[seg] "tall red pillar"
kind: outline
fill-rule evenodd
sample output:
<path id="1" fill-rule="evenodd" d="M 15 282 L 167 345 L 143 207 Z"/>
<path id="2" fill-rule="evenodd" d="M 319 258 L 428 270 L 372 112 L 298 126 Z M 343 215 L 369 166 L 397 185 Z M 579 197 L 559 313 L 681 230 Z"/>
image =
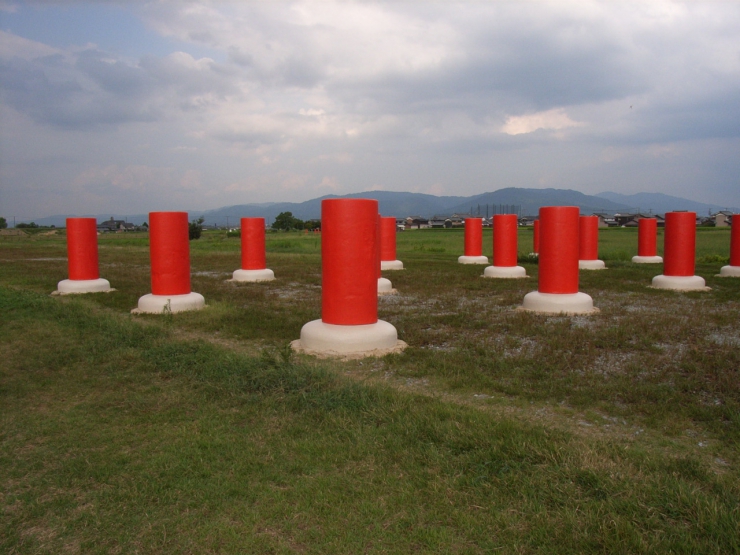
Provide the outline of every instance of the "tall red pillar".
<path id="1" fill-rule="evenodd" d="M 249 282 L 270 281 L 274 279 L 274 272 L 266 268 L 265 225 L 265 218 L 241 218 L 240 222 L 241 236 L 241 268 L 233 272 L 232 281 L 239 281 Z"/>
<path id="2" fill-rule="evenodd" d="M 632 263 L 663 263 L 663 258 L 657 255 L 657 219 L 653 218 L 638 218 L 638 255 L 632 258 Z"/>
<path id="3" fill-rule="evenodd" d="M 493 215 L 493 265 L 485 268 L 483 276 L 493 278 L 520 278 L 527 277 L 525 268 L 517 265 L 518 251 L 518 219 L 515 214 Z"/>
<path id="4" fill-rule="evenodd" d="M 482 255 L 482 218 L 465 218 L 464 255 L 458 258 L 458 262 L 462 264 L 488 264 L 488 258 Z"/>
<path id="5" fill-rule="evenodd" d="M 403 348 L 404 343 L 398 341 L 396 329 L 390 324 L 378 319 L 377 277 L 379 270 L 379 231 L 378 202 L 370 199 L 327 199 L 322 201 L 322 306 L 321 319 L 312 321 L 303 326 L 300 339 L 290 344 L 294 350 L 311 354 L 346 356 L 371 356 L 383 354 Z"/>
<path id="6" fill-rule="evenodd" d="M 99 271 L 97 232 L 96 218 L 66 218 L 66 226 L 69 279 L 58 282 L 56 294 L 69 294 L 111 291 L 110 284 L 107 280 L 100 278 Z"/>
<path id="7" fill-rule="evenodd" d="M 707 290 L 705 280 L 698 276 L 694 275 L 695 267 L 696 233 L 696 212 L 668 212 L 665 219 L 664 260 L 664 273 L 653 278 L 651 285 L 655 288 L 679 290 L 685 291 L 692 290 Z"/>
<path id="8" fill-rule="evenodd" d="M 591 216 L 579 216 L 579 269 L 592 270 L 606 269 L 604 262 L 598 259 L 598 226 L 599 220 L 598 216 L 593 215 Z"/>

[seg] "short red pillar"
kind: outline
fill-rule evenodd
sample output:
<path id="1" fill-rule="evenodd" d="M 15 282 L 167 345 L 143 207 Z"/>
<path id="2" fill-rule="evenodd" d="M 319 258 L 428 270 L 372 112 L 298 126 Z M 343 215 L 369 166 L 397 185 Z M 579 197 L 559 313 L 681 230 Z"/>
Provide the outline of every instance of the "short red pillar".
<path id="1" fill-rule="evenodd" d="M 377 221 L 377 239 L 376 243 L 377 259 L 377 294 L 380 296 L 392 294 L 396 293 L 389 279 L 382 277 L 381 272 L 383 268 L 382 255 L 383 250 L 382 245 L 383 217 L 378 214 Z"/>
<path id="2" fill-rule="evenodd" d="M 396 259 L 397 255 L 396 248 L 397 226 L 395 217 L 381 217 L 380 231 L 381 249 L 381 269 L 385 271 L 388 270 L 403 270 L 403 263 Z"/>
<path id="3" fill-rule="evenodd" d="M 379 265 L 379 228 L 378 201 L 369 199 L 327 199 L 322 201 L 322 318 L 308 323 L 301 329 L 301 338 L 290 345 L 297 351 L 311 353 L 335 354 L 339 356 L 384 354 L 400 348 L 396 330 L 392 325 L 377 318 L 378 304 L 377 296 Z"/>
<path id="4" fill-rule="evenodd" d="M 482 218 L 465 218 L 465 225 L 464 248 L 464 255 L 458 258 L 458 262 L 462 264 L 488 264 L 488 258 L 482 255 Z"/>
<path id="5" fill-rule="evenodd" d="M 666 214 L 665 229 L 664 262 L 664 274 L 668 276 L 693 276 L 695 268 L 696 232 L 696 212 L 671 212 Z"/>
<path id="6" fill-rule="evenodd" d="M 152 293 L 139 298 L 138 308 L 133 311 L 139 313 L 152 313 L 175 312 L 200 309 L 206 304 L 201 294 L 191 292 L 188 216 L 187 212 L 150 212 L 149 217 L 149 231 Z"/>
<path id="7" fill-rule="evenodd" d="M 598 259 L 598 226 L 599 220 L 598 216 L 579 216 L 579 269 L 594 270 L 605 269 L 605 263 Z"/>
<path id="8" fill-rule="evenodd" d="M 735 214 L 732 216 L 731 239 L 731 244 L 730 265 L 740 267 L 740 214 Z"/>
<path id="9" fill-rule="evenodd" d="M 540 207 L 539 216 L 541 231 L 539 262 L 539 270 L 538 291 L 529 293 L 525 296 L 522 308 L 533 312 L 587 314 L 597 311 L 590 296 L 578 291 L 579 283 L 579 207 Z"/>
<path id="10" fill-rule="evenodd" d="M 96 218 L 66 218 L 66 226 L 69 279 L 59 282 L 56 294 L 66 294 L 110 291 L 110 283 L 106 280 L 100 279 L 99 272 L 97 233 Z"/>
<path id="11" fill-rule="evenodd" d="M 703 278 L 694 275 L 695 267 L 696 233 L 696 212 L 668 212 L 665 219 L 664 260 L 664 273 L 653 278 L 652 283 L 653 287 L 680 290 L 705 290 L 705 282 Z"/>
<path id="12" fill-rule="evenodd" d="M 493 265 L 488 267 L 484 271 L 484 277 L 501 278 L 519 278 L 526 277 L 526 271 L 522 266 L 517 266 L 518 244 L 518 219 L 515 214 L 493 215 Z"/>
<path id="13" fill-rule="evenodd" d="M 637 263 L 663 263 L 663 258 L 657 255 L 657 220 L 654 218 L 638 218 L 638 255 L 632 258 L 632 262 Z"/>
<path id="14" fill-rule="evenodd" d="M 93 280 L 99 278 L 98 246 L 97 241 L 97 224 L 95 218 L 66 218 L 67 245 L 69 276 L 70 280 Z"/>
<path id="15" fill-rule="evenodd" d="M 539 219 L 535 219 L 533 223 L 533 253 L 539 254 L 540 244 L 540 223 Z"/>
<path id="16" fill-rule="evenodd" d="M 730 264 L 721 268 L 719 276 L 722 277 L 740 277 L 740 214 L 733 214 L 732 221 L 730 244 Z"/>
<path id="17" fill-rule="evenodd" d="M 264 218 L 241 218 L 240 222 L 241 228 L 241 268 L 233 272 L 232 281 L 245 281 L 249 282 L 270 281 L 274 279 L 274 272 L 266 267 L 265 242 L 265 222 Z"/>

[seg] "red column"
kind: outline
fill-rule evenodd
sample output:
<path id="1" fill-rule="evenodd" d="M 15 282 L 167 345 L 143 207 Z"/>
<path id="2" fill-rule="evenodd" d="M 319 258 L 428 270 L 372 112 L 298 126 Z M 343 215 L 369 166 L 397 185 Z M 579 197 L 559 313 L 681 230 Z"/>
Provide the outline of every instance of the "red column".
<path id="1" fill-rule="evenodd" d="M 579 208 L 566 206 L 540 207 L 539 216 L 541 228 L 538 289 L 539 293 L 569 294 L 578 293 L 579 281 Z"/>
<path id="2" fill-rule="evenodd" d="M 467 218 L 465 221 L 465 237 L 464 256 L 482 256 L 482 218 Z"/>
<path id="3" fill-rule="evenodd" d="M 152 295 L 175 295 L 191 293 L 188 221 L 188 214 L 184 212 L 150 212 L 149 217 L 150 257 L 151 261 Z"/>
<path id="4" fill-rule="evenodd" d="M 533 251 L 536 255 L 539 253 L 540 243 L 540 222 L 537 218 L 533 223 Z"/>
<path id="5" fill-rule="evenodd" d="M 598 216 L 579 216 L 579 260 L 598 260 Z"/>
<path id="6" fill-rule="evenodd" d="M 68 262 L 69 280 L 99 280 L 99 269 L 97 235 L 97 224 L 95 218 L 66 218 L 66 225 Z"/>
<path id="7" fill-rule="evenodd" d="M 259 270 L 266 269 L 265 244 L 265 222 L 264 218 L 241 218 L 241 268 L 245 270 Z"/>
<path id="8" fill-rule="evenodd" d="M 382 276 L 381 265 L 382 256 L 381 258 L 381 241 L 380 239 L 382 223 L 382 218 L 378 213 L 376 224 L 376 247 L 377 277 L 379 280 Z"/>
<path id="9" fill-rule="evenodd" d="M 328 199 L 322 201 L 322 321 L 327 324 L 346 325 L 358 325 L 373 324 L 377 322 L 377 282 L 379 264 L 377 246 L 378 214 L 378 201 L 366 199 Z"/>
<path id="10" fill-rule="evenodd" d="M 395 217 L 381 217 L 380 231 L 381 247 L 381 261 L 395 261 L 397 256 L 396 251 L 396 221 Z"/>
<path id="11" fill-rule="evenodd" d="M 665 218 L 664 270 L 664 276 L 694 276 L 695 270 L 696 212 L 668 212 Z"/>
<path id="12" fill-rule="evenodd" d="M 500 267 L 512 267 L 517 265 L 517 245 L 518 219 L 515 214 L 493 215 L 493 266 Z"/>
<path id="13" fill-rule="evenodd" d="M 732 219 L 731 235 L 730 254 L 730 266 L 740 266 L 740 214 L 733 214 Z"/>
<path id="14" fill-rule="evenodd" d="M 653 256 L 657 256 L 657 220 L 654 218 L 638 218 L 638 256 L 648 257 Z"/>

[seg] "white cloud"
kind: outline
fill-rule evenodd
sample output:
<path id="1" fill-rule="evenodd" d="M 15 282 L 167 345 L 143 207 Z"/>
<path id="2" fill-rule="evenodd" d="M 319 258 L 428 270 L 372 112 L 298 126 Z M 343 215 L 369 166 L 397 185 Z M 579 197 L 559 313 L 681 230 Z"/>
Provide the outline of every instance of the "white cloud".
<path id="1" fill-rule="evenodd" d="M 509 135 L 515 135 L 531 133 L 538 130 L 560 130 L 575 127 L 582 127 L 586 123 L 574 121 L 570 118 L 563 108 L 557 108 L 549 110 L 520 116 L 509 116 L 501 129 L 502 132 Z"/>

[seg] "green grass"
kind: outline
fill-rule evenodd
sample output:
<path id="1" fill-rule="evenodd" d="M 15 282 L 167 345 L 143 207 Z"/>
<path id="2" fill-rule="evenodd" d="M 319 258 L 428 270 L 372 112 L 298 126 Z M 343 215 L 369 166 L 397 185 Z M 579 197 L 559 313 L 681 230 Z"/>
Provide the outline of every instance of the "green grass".
<path id="1" fill-rule="evenodd" d="M 268 265 L 279 279 L 268 284 L 225 283 L 239 263 L 239 239 L 208 231 L 192 245 L 193 290 L 205 295 L 209 307 L 203 311 L 165 316 L 131 316 L 129 311 L 150 288 L 146 235 L 100 235 L 101 274 L 118 290 L 114 293 L 56 298 L 47 296 L 66 275 L 64 236 L 37 236 L 0 243 L 0 480 L 0 553 L 587 553 L 730 553 L 740 551 L 740 456 L 740 331 L 740 280 L 715 278 L 730 240 L 724 229 L 698 232 L 698 271 L 713 289 L 705 293 L 676 293 L 646 288 L 662 266 L 633 265 L 620 253 L 635 254 L 636 231 L 619 229 L 601 232 L 601 253 L 610 269 L 581 273 L 581 290 L 590 294 L 602 312 L 592 317 L 541 316 L 513 311 L 526 292 L 536 289 L 537 265 L 525 264 L 531 279 L 510 281 L 481 279 L 482 266 L 459 266 L 464 236 L 455 229 L 398 233 L 398 256 L 408 269 L 386 273 L 401 294 L 379 299 L 380 317 L 394 324 L 410 346 L 404 354 L 344 363 L 294 356 L 286 347 L 307 321 L 320 317 L 320 254 L 316 236 L 293 233 L 267 234 Z M 531 247 L 531 231 L 520 231 L 520 256 Z"/>

